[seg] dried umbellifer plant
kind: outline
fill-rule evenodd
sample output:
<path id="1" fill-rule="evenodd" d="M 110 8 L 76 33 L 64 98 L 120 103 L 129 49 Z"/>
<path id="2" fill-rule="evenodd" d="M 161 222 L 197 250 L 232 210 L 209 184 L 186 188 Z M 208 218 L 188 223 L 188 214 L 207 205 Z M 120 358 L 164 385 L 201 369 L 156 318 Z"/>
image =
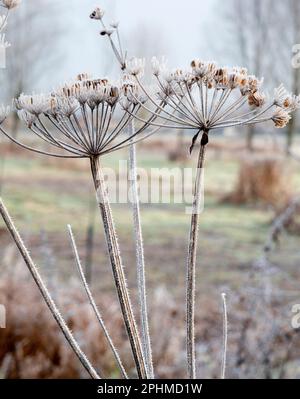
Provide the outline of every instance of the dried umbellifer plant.
<path id="1" fill-rule="evenodd" d="M 213 62 L 206 62 L 196 59 L 191 62 L 190 68 L 171 70 L 167 68 L 165 60 L 152 59 L 153 74 L 156 79 L 159 90 L 155 93 L 150 93 L 144 86 L 135 70 L 130 71 L 140 89 L 148 99 L 148 104 L 140 104 L 143 109 L 150 112 L 149 103 L 161 111 L 159 115 L 154 113 L 159 119 L 152 124 L 157 126 L 161 123 L 169 123 L 168 127 L 190 129 L 195 131 L 190 148 L 190 154 L 199 141 L 200 147 L 198 152 L 197 171 L 194 187 L 191 222 L 188 244 L 186 295 L 187 299 L 187 349 L 188 371 L 189 378 L 196 378 L 195 359 L 194 317 L 195 311 L 195 279 L 199 215 L 201 211 L 201 194 L 203 187 L 203 179 L 202 179 L 206 147 L 209 142 L 209 136 L 215 130 L 230 127 L 247 126 L 269 121 L 273 121 L 276 128 L 284 128 L 290 120 L 292 112 L 300 107 L 300 97 L 287 93 L 282 84 L 274 90 L 274 96 L 271 97 L 262 92 L 262 81 L 253 75 L 249 75 L 246 69 L 238 67 L 231 68 L 219 67 Z M 131 61 L 136 65 L 143 64 L 142 60 Z M 143 123 L 143 119 L 136 115 L 135 118 Z M 160 106 L 163 101 L 164 109 Z"/>
<path id="2" fill-rule="evenodd" d="M 156 79 L 158 90 L 150 91 L 143 83 L 140 77 L 143 71 L 144 61 L 135 59 L 128 62 L 111 37 L 115 30 L 119 41 L 117 26 L 107 29 L 104 24 L 101 34 L 107 36 L 124 72 L 121 82 L 118 86 L 105 79 L 90 79 L 84 75 L 80 75 L 77 80 L 47 95 L 20 96 L 15 103 L 20 117 L 35 135 L 58 150 L 54 153 L 30 147 L 14 139 L 1 126 L 0 130 L 15 143 L 34 152 L 57 157 L 89 158 L 91 170 L 103 223 L 114 277 L 124 320 L 129 338 L 139 378 L 147 378 L 152 376 L 143 351 L 127 287 L 110 206 L 108 194 L 104 179 L 100 160 L 103 155 L 134 144 L 163 127 L 196 130 L 190 149 L 192 151 L 199 138 L 200 143 L 193 199 L 187 263 L 187 348 L 188 374 L 190 378 L 196 378 L 195 359 L 194 318 L 195 308 L 195 277 L 198 230 L 205 151 L 211 131 L 232 126 L 242 126 L 270 121 L 274 122 L 276 127 L 284 127 L 290 119 L 290 113 L 299 107 L 300 98 L 287 93 L 282 86 L 275 90 L 274 98 L 269 99 L 261 91 L 262 81 L 251 75 L 243 68 L 219 68 L 213 62 L 192 61 L 191 68 L 185 71 L 181 69 L 170 71 L 165 64 L 153 58 L 153 73 Z M 0 212 L 50 308 L 57 320 L 71 345 L 92 377 L 99 378 L 99 376 L 84 359 L 57 314 L 49 298 L 23 245 L 2 202 Z M 89 299 L 94 309 L 92 298 L 85 281 L 71 230 L 69 229 L 77 265 Z M 227 314 L 224 296 L 224 322 L 226 334 L 224 333 L 224 354 L 221 377 L 225 376 L 227 333 Z M 124 133 L 133 120 L 140 124 L 137 130 L 124 137 Z M 98 7 L 91 17 L 102 21 L 103 13 Z M 9 109 L 1 108 L 0 123 L 3 123 Z M 140 109 L 147 112 L 147 119 L 139 114 Z M 149 126 L 153 126 L 153 130 L 148 131 Z"/>
<path id="3" fill-rule="evenodd" d="M 149 375 L 145 365 L 145 361 L 129 295 L 110 205 L 108 192 L 105 181 L 100 160 L 102 156 L 130 145 L 155 132 L 159 128 L 153 128 L 150 132 L 146 130 L 157 116 L 151 113 L 147 121 L 140 124 L 136 131 L 130 135 L 126 134 L 126 128 L 134 116 L 140 109 L 145 99 L 135 82 L 126 75 L 123 76 L 119 84 L 113 84 L 107 79 L 90 79 L 85 75 L 79 75 L 77 80 L 70 84 L 65 85 L 54 92 L 48 94 L 32 95 L 22 95 L 14 102 L 19 116 L 36 136 L 58 150 L 54 153 L 31 147 L 14 139 L 1 126 L 0 129 L 3 134 L 22 147 L 41 154 L 62 158 L 89 158 L 92 176 L 104 228 L 113 275 L 126 328 L 129 338 L 139 377 L 146 379 Z M 4 108 L 2 112 L 1 121 L 3 122 L 9 110 Z M 160 110 L 155 110 L 158 115 Z M 64 149 L 64 153 L 59 151 Z"/>

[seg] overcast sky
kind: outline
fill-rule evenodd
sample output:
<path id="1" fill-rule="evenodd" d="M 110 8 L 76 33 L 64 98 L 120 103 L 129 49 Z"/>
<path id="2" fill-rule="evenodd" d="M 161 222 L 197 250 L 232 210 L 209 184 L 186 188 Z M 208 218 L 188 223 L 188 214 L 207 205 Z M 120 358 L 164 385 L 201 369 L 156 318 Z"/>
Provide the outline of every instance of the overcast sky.
<path id="1" fill-rule="evenodd" d="M 220 4 L 218 0 L 153 0 L 149 1 L 133 0 L 103 0 L 98 3 L 94 0 L 59 0 L 59 7 L 66 16 L 64 20 L 64 38 L 59 40 L 59 45 L 64 47 L 64 56 L 55 76 L 43 82 L 43 86 L 56 84 L 54 79 L 59 82 L 70 79 L 79 72 L 84 71 L 97 75 L 114 74 L 110 70 L 109 47 L 104 37 L 99 37 L 100 23 L 89 19 L 89 13 L 98 5 L 106 11 L 106 23 L 116 20 L 120 21 L 120 30 L 125 42 L 125 46 L 131 55 L 135 55 L 138 41 L 139 52 L 143 51 L 143 46 L 147 47 L 144 54 L 136 55 L 166 55 L 172 65 L 183 65 L 196 56 L 206 59 L 217 58 L 212 56 L 210 41 L 215 25 L 213 17 L 216 10 L 216 2 Z"/>

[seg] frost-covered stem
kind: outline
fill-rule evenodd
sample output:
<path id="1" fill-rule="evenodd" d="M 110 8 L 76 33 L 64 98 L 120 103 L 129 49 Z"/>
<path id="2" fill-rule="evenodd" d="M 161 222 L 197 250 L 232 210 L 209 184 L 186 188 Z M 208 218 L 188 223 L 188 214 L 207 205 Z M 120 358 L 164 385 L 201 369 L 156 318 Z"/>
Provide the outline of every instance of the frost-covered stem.
<path id="1" fill-rule="evenodd" d="M 221 375 L 221 379 L 225 379 L 226 367 L 227 351 L 228 331 L 228 318 L 227 313 L 226 294 L 222 292 L 222 296 L 223 316 L 223 341 L 222 356 Z"/>
<path id="2" fill-rule="evenodd" d="M 85 369 L 93 379 L 101 379 L 100 375 L 96 371 L 91 364 L 84 353 L 83 353 L 59 311 L 50 294 L 40 275 L 36 266 L 23 242 L 21 237 L 17 231 L 11 218 L 1 198 L 0 201 L 0 213 L 13 239 L 31 274 L 35 282 L 49 309 L 65 337 L 76 355 Z"/>
<path id="3" fill-rule="evenodd" d="M 208 132 L 203 132 L 201 140 L 200 148 L 198 157 L 196 179 L 194 185 L 192 212 L 191 223 L 189 237 L 189 244 L 187 262 L 186 300 L 187 312 L 186 316 L 187 340 L 186 344 L 187 348 L 187 359 L 188 375 L 190 379 L 196 379 L 195 339 L 194 329 L 195 317 L 195 279 L 196 259 L 198 235 L 198 226 L 201 200 L 202 180 L 203 169 L 205 154 L 205 147 L 208 142 Z"/>
<path id="4" fill-rule="evenodd" d="M 140 340 L 138 331 L 134 316 L 127 286 L 121 258 L 114 224 L 108 196 L 108 193 L 101 167 L 99 156 L 90 157 L 91 169 L 96 192 L 96 196 L 102 219 L 113 275 L 122 313 L 125 325 L 128 335 L 139 378 L 148 378 Z"/>
<path id="5" fill-rule="evenodd" d="M 149 329 L 147 303 L 146 291 L 145 270 L 144 253 L 140 209 L 138 190 L 137 177 L 136 152 L 135 143 L 129 146 L 129 170 L 130 176 L 129 180 L 131 197 L 130 200 L 132 208 L 133 217 L 134 235 L 136 250 L 137 279 L 138 283 L 138 290 L 140 307 L 141 327 L 142 327 L 141 338 L 144 356 L 147 369 L 150 378 L 154 378 L 151 344 Z M 132 119 L 129 124 L 128 129 L 129 136 L 132 136 L 135 132 L 134 120 Z"/>
<path id="6" fill-rule="evenodd" d="M 6 25 L 8 19 L 9 13 L 9 9 L 7 9 L 4 20 L 3 21 L 1 26 L 0 27 L 0 34 Z"/>
<path id="7" fill-rule="evenodd" d="M 109 333 L 103 320 L 99 310 L 96 304 L 90 289 L 83 271 L 76 244 L 72 229 L 70 225 L 67 226 L 70 237 L 72 247 L 77 267 L 80 277 L 87 295 L 90 303 L 100 325 L 109 344 L 122 375 L 125 379 L 129 379 L 116 348 L 115 347 Z"/>

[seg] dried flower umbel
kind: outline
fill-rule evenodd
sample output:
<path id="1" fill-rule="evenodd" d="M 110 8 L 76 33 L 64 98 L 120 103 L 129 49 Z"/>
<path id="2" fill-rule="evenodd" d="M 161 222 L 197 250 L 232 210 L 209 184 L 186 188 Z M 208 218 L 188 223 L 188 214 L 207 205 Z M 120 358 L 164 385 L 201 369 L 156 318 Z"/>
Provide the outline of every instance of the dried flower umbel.
<path id="1" fill-rule="evenodd" d="M 89 158 L 91 166 L 91 170 L 105 232 L 113 274 L 126 327 L 130 341 L 139 377 L 147 378 L 147 373 L 139 336 L 128 291 L 111 211 L 106 187 L 100 161 L 101 156 L 125 147 L 144 138 L 146 129 L 156 116 L 150 114 L 148 122 L 144 123 L 130 136 L 124 134 L 124 130 L 134 115 L 138 112 L 145 100 L 137 85 L 124 75 L 119 85 L 112 84 L 108 79 L 89 80 L 86 75 L 79 75 L 77 80 L 70 84 L 65 85 L 54 92 L 48 94 L 32 95 L 22 95 L 14 102 L 19 116 L 33 133 L 43 141 L 60 150 L 65 150 L 68 154 L 56 152 L 54 153 L 31 147 L 12 138 L 1 126 L 0 130 L 13 141 L 22 147 L 35 152 L 56 157 Z M 147 133 L 152 134 L 157 128 Z"/>
<path id="2" fill-rule="evenodd" d="M 213 62 L 205 62 L 196 59 L 191 62 L 190 68 L 185 70 L 181 69 L 168 70 L 165 60 L 160 61 L 155 58 L 152 60 L 153 74 L 156 79 L 159 89 L 155 96 L 147 92 L 136 72 L 143 61 L 137 60 L 132 61 L 132 70 L 128 69 L 149 101 L 141 106 L 149 112 L 148 103 L 160 109 L 159 119 L 155 121 L 154 125 L 161 123 L 172 123 L 167 127 L 196 130 L 190 148 L 191 153 L 199 137 L 200 145 L 197 166 L 197 173 L 194 188 L 193 210 L 191 218 L 187 264 L 187 348 L 188 370 L 190 378 L 196 378 L 195 359 L 194 326 L 195 298 L 195 274 L 200 206 L 202 183 L 202 173 L 205 155 L 205 148 L 209 141 L 209 134 L 214 130 L 230 127 L 251 125 L 273 120 L 276 128 L 284 128 L 289 121 L 291 113 L 300 107 L 300 97 L 287 93 L 283 86 L 275 89 L 273 98 L 269 98 L 262 90 L 262 81 L 256 77 L 248 74 L 246 69 L 237 67 L 233 68 L 219 67 Z M 159 108 L 162 101 L 165 108 Z M 138 120 L 143 121 L 141 117 L 135 116 Z"/>

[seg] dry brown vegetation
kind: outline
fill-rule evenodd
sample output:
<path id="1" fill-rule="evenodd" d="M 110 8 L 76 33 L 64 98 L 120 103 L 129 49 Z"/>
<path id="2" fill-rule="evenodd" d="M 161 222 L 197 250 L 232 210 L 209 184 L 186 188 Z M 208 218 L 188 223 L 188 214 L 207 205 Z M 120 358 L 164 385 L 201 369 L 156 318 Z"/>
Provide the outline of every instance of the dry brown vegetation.
<path id="1" fill-rule="evenodd" d="M 16 256 L 14 250 L 9 247 L 2 263 L 5 269 L 0 284 L 0 302 L 6 306 L 8 319 L 7 328 L 2 330 L 0 336 L 0 369 L 2 378 L 87 378 L 86 374 L 62 336 L 21 261 Z M 286 306 L 274 299 L 269 300 L 264 292 L 265 280 L 259 285 L 256 272 L 256 277 L 249 275 L 249 285 L 229 296 L 229 337 L 227 377 L 238 378 L 256 378 L 289 377 L 294 375 L 290 367 L 300 354 L 295 348 L 298 335 L 296 330 L 291 330 L 282 315 Z M 163 285 L 155 290 L 150 306 L 150 325 L 154 350 L 153 358 L 157 377 L 162 378 L 185 377 L 184 303 L 179 305 Z M 82 291 L 75 278 L 71 278 L 66 285 L 55 279 L 47 281 L 62 312 L 82 347 L 93 363 L 107 377 L 117 377 L 118 373 L 104 337 Z M 196 338 L 199 363 L 198 368 L 199 375 L 206 378 L 218 378 L 220 373 L 222 328 L 221 303 L 202 297 L 196 320 Z M 126 334 L 115 298 L 109 294 L 95 296 L 108 328 L 124 362 L 126 368 L 134 376 L 134 367 Z"/>
<path id="2" fill-rule="evenodd" d="M 286 164 L 286 159 L 274 156 L 248 156 L 241 161 L 239 174 L 236 185 L 233 191 L 224 200 L 235 204 L 260 203 L 274 206 L 277 209 L 283 206 L 285 206 L 291 197 L 291 175 Z"/>

